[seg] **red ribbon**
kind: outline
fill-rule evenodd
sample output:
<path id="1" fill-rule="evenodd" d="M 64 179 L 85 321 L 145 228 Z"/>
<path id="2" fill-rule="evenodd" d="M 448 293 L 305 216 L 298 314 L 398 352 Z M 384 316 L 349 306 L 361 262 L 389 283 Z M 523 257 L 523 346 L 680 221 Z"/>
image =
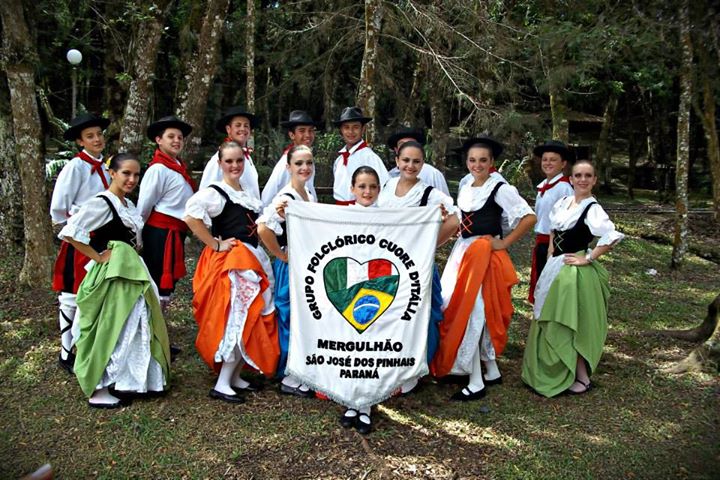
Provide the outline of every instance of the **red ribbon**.
<path id="1" fill-rule="evenodd" d="M 345 206 L 354 205 L 356 202 L 356 200 L 342 201 L 344 200 L 335 200 L 335 204 L 341 206 Z"/>
<path id="2" fill-rule="evenodd" d="M 363 140 L 355 150 L 351 153 L 349 149 L 345 148 L 345 149 L 338 152 L 342 157 L 343 159 L 343 165 L 347 167 L 349 157 L 354 153 L 355 153 L 367 147 L 367 143 Z"/>
<path id="3" fill-rule="evenodd" d="M 100 177 L 102 182 L 105 189 L 107 189 L 109 185 L 103 169 L 103 163 L 95 159 L 88 155 L 85 151 L 82 151 L 77 154 L 77 157 L 91 165 L 91 173 L 97 173 Z"/>
<path id="4" fill-rule="evenodd" d="M 537 188 L 537 190 L 541 197 L 543 196 L 546 191 L 552 188 L 556 185 L 561 182 L 565 182 L 570 183 L 570 180 L 568 176 L 563 176 L 556 181 L 552 183 L 548 183 L 547 180 L 544 186 Z"/>
<path id="5" fill-rule="evenodd" d="M 193 192 L 197 192 L 197 187 L 195 183 L 189 175 L 187 171 L 187 168 L 183 161 L 179 159 L 174 159 L 160 150 L 161 149 L 156 149 L 152 160 L 149 165 L 151 166 L 156 164 L 160 164 L 182 175 L 185 180 L 190 186 Z"/>
<path id="6" fill-rule="evenodd" d="M 180 233 L 188 231 L 188 227 L 183 221 L 171 216 L 153 210 L 145 225 L 168 230 L 168 234 L 165 245 L 163 259 L 163 271 L 160 282 L 159 288 L 166 290 L 174 288 L 175 282 L 185 276 L 187 272 L 184 264 L 183 243 Z"/>

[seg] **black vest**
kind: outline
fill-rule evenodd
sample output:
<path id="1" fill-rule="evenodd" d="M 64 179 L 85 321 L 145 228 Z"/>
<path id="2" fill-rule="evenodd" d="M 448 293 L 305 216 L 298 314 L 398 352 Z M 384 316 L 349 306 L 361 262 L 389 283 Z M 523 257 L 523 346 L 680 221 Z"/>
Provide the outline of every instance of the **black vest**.
<path id="1" fill-rule="evenodd" d="M 495 187 L 481 209 L 473 212 L 462 211 L 461 232 L 462 238 L 468 238 L 474 236 L 483 235 L 500 236 L 502 239 L 502 209 L 495 201 L 495 196 L 500 187 L 506 183 L 501 181 Z"/>
<path id="2" fill-rule="evenodd" d="M 134 248 L 136 245 L 136 236 L 135 232 L 124 224 L 112 203 L 110 199 L 103 195 L 96 196 L 103 199 L 107 203 L 112 215 L 112 220 L 92 232 L 89 244 L 94 250 L 100 253 L 106 250 L 108 245 L 109 241 L 113 240 L 125 242 Z"/>
<path id="3" fill-rule="evenodd" d="M 212 223 L 211 232 L 214 237 L 219 237 L 225 239 L 234 237 L 238 241 L 252 245 L 254 247 L 258 247 L 258 240 L 256 222 L 258 216 L 257 213 L 231 201 L 227 193 L 220 187 L 216 185 L 210 185 L 210 187 L 217 191 L 226 201 L 225 205 L 220 214 L 212 219 Z"/>
<path id="4" fill-rule="evenodd" d="M 287 246 L 287 224 L 286 222 L 283 226 L 283 231 L 281 235 L 277 236 L 278 243 L 281 248 Z M 295 200 L 295 196 L 289 193 L 284 193 L 281 195 L 284 195 L 290 197 L 290 199 Z"/>
<path id="5" fill-rule="evenodd" d="M 553 256 L 558 256 L 565 253 L 574 253 L 582 250 L 586 250 L 594 237 L 589 228 L 584 221 L 591 206 L 597 202 L 591 202 L 584 210 L 581 214 L 576 223 L 572 228 L 563 231 L 553 230 Z"/>
<path id="6" fill-rule="evenodd" d="M 427 206 L 430 194 L 433 188 L 432 186 L 427 186 L 423 193 L 419 206 L 423 207 Z"/>

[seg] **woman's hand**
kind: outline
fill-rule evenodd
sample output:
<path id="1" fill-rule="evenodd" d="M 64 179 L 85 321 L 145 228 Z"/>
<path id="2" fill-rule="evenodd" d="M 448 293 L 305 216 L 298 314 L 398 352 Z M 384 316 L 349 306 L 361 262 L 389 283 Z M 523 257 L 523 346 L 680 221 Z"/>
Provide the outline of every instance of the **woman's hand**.
<path id="1" fill-rule="evenodd" d="M 499 250 L 505 250 L 506 246 L 504 240 L 500 238 L 495 237 L 491 237 L 491 242 L 492 250 L 496 251 Z"/>
<path id="2" fill-rule="evenodd" d="M 216 252 L 225 252 L 230 250 L 234 247 L 237 242 L 234 237 L 227 239 L 223 239 L 220 237 L 216 237 L 215 240 L 217 241 Z"/>
<path id="3" fill-rule="evenodd" d="M 580 255 L 572 253 L 567 253 L 569 254 L 564 254 L 563 260 L 565 265 L 584 266 L 590 263 L 585 255 Z"/>
<path id="4" fill-rule="evenodd" d="M 99 259 L 98 257 L 97 263 L 106 263 L 109 261 L 111 256 L 112 250 L 108 249 L 109 250 L 105 250 L 99 254 Z"/>
<path id="5" fill-rule="evenodd" d="M 288 253 L 286 252 L 282 252 L 282 254 L 277 256 L 277 258 L 278 258 L 283 261 L 283 262 L 288 263 Z"/>
<path id="6" fill-rule="evenodd" d="M 277 205 L 276 206 L 276 211 L 281 218 L 285 219 L 285 209 L 288 203 L 288 200 L 284 200 Z"/>

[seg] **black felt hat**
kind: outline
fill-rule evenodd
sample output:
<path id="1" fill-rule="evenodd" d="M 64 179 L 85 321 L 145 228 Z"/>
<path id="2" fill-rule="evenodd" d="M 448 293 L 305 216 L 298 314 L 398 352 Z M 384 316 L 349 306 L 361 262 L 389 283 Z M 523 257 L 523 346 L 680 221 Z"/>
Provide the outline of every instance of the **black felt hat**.
<path id="1" fill-rule="evenodd" d="M 461 151 L 464 155 L 473 145 L 480 144 L 487 145 L 491 149 L 494 159 L 498 159 L 498 158 L 502 153 L 504 149 L 504 145 L 498 141 L 491 137 L 486 135 L 479 135 L 468 139 L 462 144 Z"/>
<path id="2" fill-rule="evenodd" d="M 248 118 L 252 129 L 256 128 L 259 123 L 259 118 L 254 114 L 247 111 L 244 107 L 238 106 L 234 106 L 228 108 L 216 122 L 215 127 L 219 133 L 226 134 L 226 126 L 229 125 L 233 118 L 240 116 Z"/>
<path id="3" fill-rule="evenodd" d="M 388 138 L 386 143 L 391 150 L 394 150 L 397 146 L 398 141 L 404 138 L 412 138 L 422 145 L 425 145 L 426 141 L 426 137 L 425 133 L 423 129 L 404 127 L 402 127 L 397 130 Z"/>
<path id="4" fill-rule="evenodd" d="M 313 120 L 311 116 L 305 111 L 301 110 L 293 110 L 290 114 L 287 121 L 281 121 L 280 124 L 283 127 L 289 130 L 293 130 L 297 126 L 301 125 L 318 126 L 319 124 Z"/>
<path id="5" fill-rule="evenodd" d="M 168 128 L 174 128 L 179 129 L 186 138 L 191 133 L 193 129 L 191 125 L 181 120 L 175 116 L 172 115 L 163 117 L 151 124 L 147 128 L 147 137 L 154 142 L 156 137 L 161 135 L 164 130 Z"/>
<path id="6" fill-rule="evenodd" d="M 569 149 L 567 145 L 561 141 L 557 140 L 547 140 L 544 144 L 536 146 L 533 151 L 535 156 L 541 157 L 544 152 L 554 152 L 560 154 L 563 160 L 570 162 L 574 161 L 574 155 L 573 151 Z"/>
<path id="7" fill-rule="evenodd" d="M 64 139 L 70 141 L 75 140 L 80 138 L 82 130 L 92 127 L 97 126 L 104 130 L 109 126 L 110 120 L 106 118 L 100 117 L 90 113 L 84 113 L 77 116 L 70 121 L 70 126 L 63 134 Z"/>
<path id="8" fill-rule="evenodd" d="M 372 117 L 365 117 L 360 107 L 354 106 L 351 107 L 347 107 L 343 109 L 339 119 L 333 122 L 334 125 L 339 127 L 342 124 L 348 122 L 353 122 L 357 121 L 364 125 L 369 122 L 372 121 Z"/>

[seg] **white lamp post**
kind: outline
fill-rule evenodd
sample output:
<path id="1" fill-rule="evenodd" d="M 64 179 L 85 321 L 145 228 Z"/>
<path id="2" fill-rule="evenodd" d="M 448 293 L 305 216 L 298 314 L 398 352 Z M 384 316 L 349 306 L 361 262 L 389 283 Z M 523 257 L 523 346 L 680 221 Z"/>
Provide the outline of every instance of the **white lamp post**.
<path id="1" fill-rule="evenodd" d="M 72 114 L 71 118 L 75 118 L 76 114 L 77 78 L 77 65 L 81 64 L 82 58 L 82 54 L 79 50 L 75 49 L 71 49 L 67 51 L 66 58 L 73 68 L 72 69 Z"/>

